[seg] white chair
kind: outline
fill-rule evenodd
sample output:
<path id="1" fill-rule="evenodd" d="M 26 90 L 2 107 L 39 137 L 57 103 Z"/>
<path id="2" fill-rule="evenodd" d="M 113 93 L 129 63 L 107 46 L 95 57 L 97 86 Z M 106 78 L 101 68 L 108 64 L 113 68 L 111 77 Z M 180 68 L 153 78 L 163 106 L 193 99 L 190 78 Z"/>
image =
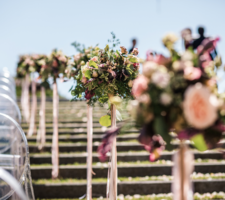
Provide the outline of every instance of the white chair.
<path id="1" fill-rule="evenodd" d="M 1 200 L 5 200 L 11 197 L 12 195 L 15 190 L 16 196 L 14 195 L 15 198 L 13 199 L 17 199 L 17 197 L 21 200 L 28 200 L 28 199 L 23 190 L 20 183 L 8 172 L 2 168 L 0 168 L 0 198 Z"/>
<path id="2" fill-rule="evenodd" d="M 3 76 L 2 78 L 0 75 L 0 85 L 4 85 L 10 88 L 14 93 L 15 95 L 15 86 L 14 82 L 13 82 L 9 79 Z"/>
<path id="3" fill-rule="evenodd" d="M 9 96 L 5 94 L 0 93 L 0 113 L 3 113 L 10 116 L 20 124 L 21 124 L 21 113 L 19 108 L 17 104 L 14 99 L 13 99 Z"/>
<path id="4" fill-rule="evenodd" d="M 13 98 L 16 102 L 16 96 L 15 91 L 11 90 L 8 86 L 2 85 L 0 85 L 0 93 L 5 94 L 11 97 L 12 97 L 12 100 Z"/>
<path id="5" fill-rule="evenodd" d="M 30 170 L 29 151 L 27 140 L 25 135 L 22 129 L 18 123 L 11 117 L 5 114 L 0 113 L 0 167 L 8 171 L 23 187 L 26 195 L 28 199 L 35 199 L 33 190 L 31 174 Z M 6 199 L 10 197 L 14 193 L 13 189 L 8 190 L 6 186 L 3 192 L 4 196 L 0 196 L 0 200 Z"/>

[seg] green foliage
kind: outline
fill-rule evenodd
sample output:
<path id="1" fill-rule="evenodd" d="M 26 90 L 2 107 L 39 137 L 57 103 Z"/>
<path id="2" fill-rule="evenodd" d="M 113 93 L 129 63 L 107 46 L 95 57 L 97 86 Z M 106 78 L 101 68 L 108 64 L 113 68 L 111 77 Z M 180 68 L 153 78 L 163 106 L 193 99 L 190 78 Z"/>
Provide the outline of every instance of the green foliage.
<path id="1" fill-rule="evenodd" d="M 85 77 L 89 79 L 91 78 L 91 74 L 90 70 L 86 70 L 88 71 L 85 71 Z"/>
<path id="2" fill-rule="evenodd" d="M 198 134 L 196 135 L 191 138 L 191 141 L 193 141 L 195 147 L 200 151 L 204 151 L 208 149 L 206 143 L 202 134 Z"/>
<path id="3" fill-rule="evenodd" d="M 101 117 L 99 121 L 99 123 L 103 126 L 107 127 L 111 126 L 111 116 L 107 115 L 105 115 Z"/>
<path id="4" fill-rule="evenodd" d="M 94 68 L 98 69 L 98 67 L 96 63 L 94 61 L 90 60 L 89 62 L 89 66 L 96 67 Z"/>

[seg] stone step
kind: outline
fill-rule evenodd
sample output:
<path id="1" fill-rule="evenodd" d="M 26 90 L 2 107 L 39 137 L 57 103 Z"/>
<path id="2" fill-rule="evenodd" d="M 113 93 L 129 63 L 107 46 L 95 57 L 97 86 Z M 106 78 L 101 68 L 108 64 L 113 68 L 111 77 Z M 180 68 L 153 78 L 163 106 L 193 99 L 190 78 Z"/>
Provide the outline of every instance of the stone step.
<path id="1" fill-rule="evenodd" d="M 169 175 L 173 174 L 171 172 L 173 164 L 171 162 L 167 164 L 132 164 L 127 163 L 125 164 L 118 164 L 118 177 L 139 177 L 152 176 Z M 85 165 L 65 165 L 60 167 L 59 177 L 64 179 L 71 178 L 82 179 L 86 179 L 87 170 Z M 220 172 L 225 173 L 225 163 L 195 163 L 195 167 L 194 171 L 197 173 L 216 173 Z M 32 179 L 50 179 L 51 177 L 52 166 L 48 165 L 50 166 L 31 166 Z M 99 163 L 99 165 L 93 165 L 92 169 L 95 174 L 92 178 L 106 178 L 108 173 L 108 163 Z"/>
<path id="2" fill-rule="evenodd" d="M 149 154 L 147 151 L 135 152 L 129 151 L 127 152 L 118 152 L 117 155 L 117 161 L 120 162 L 130 162 L 145 161 L 149 161 Z M 82 163 L 86 163 L 87 152 L 80 152 L 78 153 L 70 153 L 60 154 L 59 157 L 59 162 L 61 165 L 65 164 Z M 51 164 L 51 154 L 31 154 L 30 156 L 30 160 L 31 164 Z M 196 160 L 199 159 L 216 159 L 221 160 L 223 159 L 223 155 L 221 153 L 217 152 L 205 152 L 207 153 L 194 152 L 194 157 Z M 167 160 L 172 161 L 173 152 L 165 152 L 160 156 L 159 160 Z M 93 155 L 93 161 L 94 163 L 99 162 L 98 154 L 94 152 Z"/>
<path id="3" fill-rule="evenodd" d="M 59 142 L 86 142 L 87 140 L 87 139 L 86 135 L 60 135 L 59 138 Z M 117 141 L 122 141 L 133 140 L 137 139 L 138 135 L 139 134 L 127 134 L 125 135 L 120 135 L 117 137 Z M 102 136 L 100 135 L 93 135 L 93 142 L 97 142 L 95 141 L 101 142 L 102 138 Z M 27 137 L 28 142 L 36 142 L 36 136 L 30 136 L 32 137 Z M 52 140 L 52 136 L 47 135 L 46 138 L 46 142 L 51 142 Z"/>
<path id="4" fill-rule="evenodd" d="M 127 195 L 119 194 L 118 196 L 118 200 L 161 200 L 172 200 L 173 198 L 173 194 L 171 193 L 162 193 L 158 194 L 154 194 L 144 195 L 137 194 L 131 195 Z M 204 193 L 202 194 L 198 193 L 194 193 L 194 199 L 197 200 L 224 200 L 225 198 L 225 193 L 223 192 L 214 192 L 212 193 Z M 107 200 L 107 198 L 99 197 L 100 198 L 94 197 L 93 200 Z M 42 200 L 64 200 L 66 199 L 39 199 Z M 67 198 L 66 200 L 78 200 L 78 198 L 69 199 Z"/>
<path id="5" fill-rule="evenodd" d="M 59 129 L 63 128 L 67 128 L 71 129 L 76 128 L 85 128 L 87 127 L 87 123 L 82 121 L 81 120 L 78 124 L 78 122 L 74 123 L 68 123 L 64 124 L 66 123 L 62 124 L 64 123 L 59 123 L 58 126 Z M 46 126 L 46 130 L 52 129 L 53 128 L 53 124 L 51 123 L 46 123 L 45 126 Z M 100 122 L 95 122 L 97 123 L 93 123 L 93 128 L 99 128 L 103 127 L 98 123 Z M 29 124 L 23 124 L 20 126 L 24 129 L 22 130 L 25 130 L 29 128 Z M 37 126 L 39 126 L 38 122 L 36 125 Z"/>
<path id="6" fill-rule="evenodd" d="M 47 184 L 34 184 L 34 190 L 36 199 L 37 198 L 78 198 L 86 194 L 86 183 L 55 183 Z M 128 181 L 126 182 L 122 182 L 118 183 L 118 194 L 129 195 L 142 194 L 142 195 L 166 193 L 171 193 L 171 181 L 140 181 L 132 182 Z M 224 193 L 225 189 L 224 184 L 225 184 L 225 180 L 208 180 L 207 181 L 201 180 L 197 180 L 193 181 L 194 191 L 200 193 L 210 193 L 223 191 Z M 92 183 L 92 191 L 93 197 L 97 197 L 106 196 L 106 183 Z"/>
<path id="7" fill-rule="evenodd" d="M 61 153 L 66 152 L 84 152 L 88 149 L 87 148 L 86 144 L 84 144 L 77 142 L 79 143 L 71 143 L 59 144 L 59 150 Z M 144 150 L 144 147 L 140 144 L 136 142 L 117 142 L 117 151 L 119 152 L 124 151 L 140 151 Z M 29 149 L 30 153 L 39 153 L 38 145 L 36 144 L 29 144 Z M 51 144 L 47 143 L 49 144 L 46 144 L 41 152 L 51 152 Z M 94 142 L 93 147 L 93 151 L 96 152 L 100 144 L 100 142 Z"/>
<path id="8" fill-rule="evenodd" d="M 83 134 L 87 134 L 87 129 L 85 128 L 76 128 L 72 130 L 59 129 L 58 132 L 59 135 L 68 135 L 66 134 L 72 135 Z M 93 128 L 93 134 L 99 135 L 103 135 L 104 134 L 106 130 L 97 128 Z M 121 134 L 138 133 L 139 133 L 139 131 L 134 129 L 132 129 L 128 131 L 121 131 Z M 53 135 L 53 130 L 47 130 L 46 133 L 46 135 Z M 28 130 L 22 130 L 26 133 L 28 133 Z"/>

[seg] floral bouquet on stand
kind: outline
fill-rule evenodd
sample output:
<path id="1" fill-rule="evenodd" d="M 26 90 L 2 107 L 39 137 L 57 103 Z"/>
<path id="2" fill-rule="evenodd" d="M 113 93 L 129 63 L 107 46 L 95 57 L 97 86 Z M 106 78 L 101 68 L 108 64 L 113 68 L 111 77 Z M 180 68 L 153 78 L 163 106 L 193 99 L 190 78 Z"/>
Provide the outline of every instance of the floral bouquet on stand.
<path id="1" fill-rule="evenodd" d="M 139 62 L 138 56 L 138 50 L 134 49 L 132 53 L 129 55 L 126 49 L 127 48 L 120 46 L 121 51 L 110 49 L 108 44 L 103 50 L 96 46 L 94 49 L 88 50 L 88 56 L 89 60 L 86 62 L 81 61 L 75 78 L 77 82 L 76 86 L 71 92 L 75 99 L 86 99 L 89 106 L 93 106 L 97 101 L 101 104 L 110 103 L 111 105 L 110 109 L 112 113 L 101 117 L 99 122 L 103 126 L 107 127 L 111 125 L 112 129 L 116 129 L 116 109 L 115 105 L 119 103 L 124 99 L 133 99 L 131 92 L 132 85 L 132 81 L 138 76 Z M 109 194 L 110 198 L 116 198 L 117 194 L 117 166 L 116 143 L 116 136 L 111 141 L 112 148 L 111 155 L 112 160 L 111 165 L 110 185 Z M 88 116 L 88 124 L 92 126 L 92 116 Z M 101 146 L 99 151 L 101 155 L 105 149 Z M 89 198 L 91 196 L 90 191 L 87 191 Z M 88 145 L 90 150 L 92 145 L 90 146 Z M 84 57 L 79 57 L 80 59 Z M 107 194 L 108 197 L 108 191 Z"/>
<path id="2" fill-rule="evenodd" d="M 33 55 L 24 55 L 20 57 L 17 68 L 17 77 L 19 78 L 23 78 L 22 85 L 21 103 L 24 113 L 25 119 L 30 122 L 28 133 L 28 137 L 36 133 L 35 117 L 37 108 L 36 86 L 36 82 L 35 73 L 39 73 L 41 68 L 39 62 L 45 58 L 45 55 L 41 55 L 35 54 Z M 29 95 L 29 78 L 31 74 L 32 76 L 32 102 L 31 113 L 29 113 L 29 102 L 30 104 Z"/>
<path id="3" fill-rule="evenodd" d="M 55 50 L 54 49 L 50 55 L 46 57 L 46 60 L 42 60 L 40 64 L 41 64 L 41 70 L 40 68 L 39 78 L 42 79 L 42 82 L 45 83 L 49 77 L 53 79 L 53 128 L 52 149 L 52 163 L 53 167 L 52 172 L 52 178 L 57 178 L 59 175 L 59 162 L 58 131 L 58 107 L 59 101 L 58 97 L 57 84 L 56 80 L 59 78 L 63 81 L 65 76 L 67 76 L 65 72 L 66 68 L 71 64 L 70 59 L 71 58 L 65 55 L 64 55 L 62 51 Z"/>
<path id="4" fill-rule="evenodd" d="M 225 129 L 224 123 L 225 117 L 225 96 L 218 93 L 215 68 L 221 66 L 221 60 L 217 56 L 213 61 L 210 56 L 210 52 L 214 49 L 219 38 L 213 39 L 206 39 L 198 48 L 196 53 L 191 48 L 180 54 L 174 48 L 174 42 L 178 39 L 174 34 L 169 34 L 163 38 L 163 43 L 170 53 L 170 57 L 166 57 L 160 54 L 148 52 L 146 61 L 143 64 L 143 73 L 134 81 L 132 91 L 137 100 L 131 102 L 131 114 L 135 119 L 137 127 L 142 129 L 138 139 L 150 153 L 150 160 L 152 161 L 158 158 L 165 147 L 170 150 L 173 148 L 171 142 L 172 138 L 169 133 L 173 133 L 182 142 L 178 154 L 174 156 L 175 165 L 174 176 L 174 183 L 173 188 L 176 199 L 187 199 L 191 186 L 189 176 L 192 171 L 191 159 L 193 161 L 193 155 L 188 151 L 184 140 L 191 140 L 196 148 L 203 151 L 217 147 L 219 142 L 222 137 L 222 133 Z M 189 161 L 189 165 L 185 164 Z"/>
<path id="5" fill-rule="evenodd" d="M 39 59 L 39 55 L 22 55 L 21 57 L 20 55 L 19 61 L 17 65 L 17 78 L 20 79 L 21 79 L 21 103 L 23 114 L 24 117 L 27 123 L 30 122 L 30 99 L 29 94 L 30 78 L 30 74 L 35 72 L 38 68 L 37 64 L 34 60 Z M 33 126 L 32 131 L 27 131 L 31 134 L 33 134 L 34 128 Z M 37 87 L 33 87 L 33 91 L 35 88 Z M 35 98 L 33 95 L 33 99 L 35 100 Z M 35 86 L 34 84 L 31 85 Z"/>

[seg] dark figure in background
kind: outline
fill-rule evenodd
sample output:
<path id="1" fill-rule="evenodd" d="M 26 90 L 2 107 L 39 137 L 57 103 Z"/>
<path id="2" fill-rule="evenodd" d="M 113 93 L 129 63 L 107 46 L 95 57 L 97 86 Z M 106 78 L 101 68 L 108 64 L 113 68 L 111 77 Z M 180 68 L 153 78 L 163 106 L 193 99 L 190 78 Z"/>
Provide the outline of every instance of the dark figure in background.
<path id="1" fill-rule="evenodd" d="M 132 41 L 132 47 L 129 51 L 129 53 L 131 53 L 135 47 L 137 42 L 136 38 L 135 40 L 134 38 Z"/>
<path id="2" fill-rule="evenodd" d="M 194 50 L 198 48 L 198 46 L 202 43 L 205 38 L 206 40 L 206 37 L 204 35 L 204 28 L 202 27 L 200 27 L 198 28 L 199 38 L 195 39 L 193 43 L 193 48 Z"/>
<path id="3" fill-rule="evenodd" d="M 195 39 L 193 42 L 192 46 L 195 51 L 201 44 L 204 40 L 208 38 L 209 37 L 205 37 L 204 32 L 205 31 L 203 27 L 200 27 L 198 28 L 199 38 Z M 210 56 L 213 61 L 214 59 L 217 55 L 217 52 L 215 48 L 211 53 L 210 51 Z"/>

